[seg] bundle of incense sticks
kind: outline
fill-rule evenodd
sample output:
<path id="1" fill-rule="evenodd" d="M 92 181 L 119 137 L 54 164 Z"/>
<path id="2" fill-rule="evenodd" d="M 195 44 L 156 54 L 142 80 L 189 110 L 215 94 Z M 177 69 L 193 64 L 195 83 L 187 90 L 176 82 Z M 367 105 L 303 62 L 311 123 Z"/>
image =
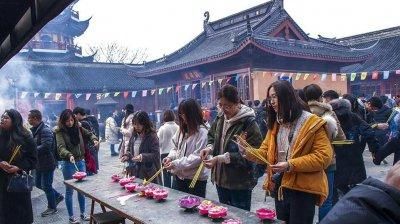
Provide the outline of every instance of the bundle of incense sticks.
<path id="1" fill-rule="evenodd" d="M 8 163 L 11 164 L 13 161 L 15 157 L 18 153 L 20 151 L 21 145 L 19 145 L 15 147 L 13 151 L 13 153 Z"/>
<path id="2" fill-rule="evenodd" d="M 200 165 L 197 170 L 189 186 L 189 188 L 194 188 L 198 179 L 199 178 L 204 165 L 203 161 L 202 163 L 201 161 Z"/>
<path id="3" fill-rule="evenodd" d="M 347 145 L 352 144 L 355 142 L 352 140 L 339 140 L 337 141 L 332 141 L 332 143 L 330 144 L 335 145 Z"/>
<path id="4" fill-rule="evenodd" d="M 397 108 L 393 108 L 392 112 L 388 119 L 386 123 L 389 123 L 397 114 L 398 112 L 399 114 L 399 108 L 395 107 Z"/>
<path id="5" fill-rule="evenodd" d="M 144 179 L 143 184 L 144 185 L 145 185 L 151 182 L 161 173 L 164 168 L 162 165 L 161 167 L 153 176 L 149 178 L 149 180 Z"/>
<path id="6" fill-rule="evenodd" d="M 270 165 L 270 163 L 255 149 L 244 139 L 240 136 L 239 135 L 235 135 L 235 136 L 238 140 L 238 142 L 234 141 L 235 143 L 239 145 L 239 147 L 241 146 L 240 143 L 243 143 L 244 145 L 245 150 L 249 153 L 256 157 L 263 162 L 268 165 Z"/>

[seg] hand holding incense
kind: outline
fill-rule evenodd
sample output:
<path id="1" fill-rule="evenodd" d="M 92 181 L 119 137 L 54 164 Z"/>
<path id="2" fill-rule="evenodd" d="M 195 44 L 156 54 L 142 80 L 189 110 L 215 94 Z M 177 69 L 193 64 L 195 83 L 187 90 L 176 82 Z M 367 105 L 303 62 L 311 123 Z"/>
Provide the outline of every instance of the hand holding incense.
<path id="1" fill-rule="evenodd" d="M 9 164 L 11 164 L 13 161 L 15 157 L 19 152 L 21 147 L 21 145 L 19 145 L 15 147 L 13 151 L 13 153 L 8 163 Z"/>
<path id="2" fill-rule="evenodd" d="M 189 186 L 189 188 L 194 188 L 197 181 L 200 175 L 202 170 L 203 170 L 204 164 L 205 163 L 201 162 L 200 165 L 197 170 Z"/>
<path id="3" fill-rule="evenodd" d="M 144 179 L 143 184 L 144 185 L 146 185 L 153 181 L 162 171 L 164 168 L 162 165 L 161 167 L 153 176 L 149 178 L 149 180 Z"/>

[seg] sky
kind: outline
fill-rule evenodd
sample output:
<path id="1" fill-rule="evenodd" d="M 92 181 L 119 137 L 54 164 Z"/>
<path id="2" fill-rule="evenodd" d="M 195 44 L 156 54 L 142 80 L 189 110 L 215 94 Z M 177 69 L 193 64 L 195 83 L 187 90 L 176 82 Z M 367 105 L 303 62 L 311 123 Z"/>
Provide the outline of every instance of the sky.
<path id="1" fill-rule="evenodd" d="M 73 8 L 79 12 L 81 21 L 91 17 L 90 26 L 84 34 L 75 40 L 84 50 L 87 46 L 98 45 L 115 41 L 132 49 L 146 49 L 148 56 L 147 61 L 159 58 L 175 51 L 196 37 L 203 29 L 204 12 L 209 10 L 211 22 L 251 7 L 264 3 L 269 0 L 141 0 L 80 0 Z M 327 37 L 343 37 L 392 27 L 400 25 L 400 0 L 284 0 L 284 8 L 306 33 L 315 38 L 318 34 Z"/>

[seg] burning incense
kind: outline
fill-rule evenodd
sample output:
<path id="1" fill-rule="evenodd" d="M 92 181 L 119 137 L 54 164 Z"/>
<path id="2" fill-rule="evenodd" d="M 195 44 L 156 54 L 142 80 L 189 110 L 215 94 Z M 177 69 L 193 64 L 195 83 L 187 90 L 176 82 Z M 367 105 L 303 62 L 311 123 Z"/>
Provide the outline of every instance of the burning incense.
<path id="1" fill-rule="evenodd" d="M 354 143 L 354 141 L 352 140 L 339 140 L 337 141 L 332 141 L 332 143 L 330 144 L 335 145 L 349 145 Z"/>
<path id="2" fill-rule="evenodd" d="M 201 162 L 199 167 L 196 172 L 189 186 L 189 188 L 194 188 L 199 177 L 203 168 L 204 164 L 205 163 Z"/>

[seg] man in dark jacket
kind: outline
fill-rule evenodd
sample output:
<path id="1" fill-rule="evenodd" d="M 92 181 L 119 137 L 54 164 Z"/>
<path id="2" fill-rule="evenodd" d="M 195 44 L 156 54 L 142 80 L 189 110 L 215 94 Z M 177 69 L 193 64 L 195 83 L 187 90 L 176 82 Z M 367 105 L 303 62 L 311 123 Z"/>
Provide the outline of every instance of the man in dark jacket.
<path id="1" fill-rule="evenodd" d="M 31 130 L 34 139 L 37 145 L 38 158 L 38 162 L 36 168 L 36 187 L 44 191 L 46 195 L 48 203 L 48 207 L 45 211 L 41 213 L 42 217 L 43 217 L 57 213 L 57 206 L 64 198 L 61 194 L 56 191 L 52 186 L 54 174 L 54 171 L 56 167 L 56 162 L 53 149 L 54 145 L 54 137 L 53 133 L 47 125 L 42 122 L 42 115 L 40 111 L 36 110 L 31 110 L 28 116 L 28 123 L 32 126 Z"/>
<path id="2" fill-rule="evenodd" d="M 388 140 L 389 134 L 389 130 L 381 129 L 378 125 L 387 123 L 390 116 L 393 110 L 384 105 L 379 97 L 371 97 L 367 102 L 367 111 L 368 109 L 367 121 L 371 126 L 375 128 L 375 135 L 378 140 L 380 145 L 385 145 Z"/>
<path id="3" fill-rule="evenodd" d="M 87 116 L 85 108 L 77 107 L 75 108 L 74 108 L 73 112 L 75 116 L 81 124 L 82 127 L 91 132 L 99 139 L 99 133 L 95 133 L 98 132 L 98 125 L 97 127 L 97 131 L 95 125 L 94 126 L 92 122 L 94 122 L 92 118 L 89 118 L 89 116 Z M 99 166 L 98 153 L 99 148 L 92 145 L 87 145 L 87 146 L 90 151 L 90 153 L 94 160 L 96 165 L 96 172 L 92 173 L 87 170 L 88 174 L 90 175 L 95 174 L 99 170 Z"/>
<path id="4" fill-rule="evenodd" d="M 400 223 L 400 162 L 391 168 L 386 177 L 385 183 L 373 178 L 369 178 L 354 188 L 340 200 L 320 223 L 323 224 L 334 224 L 338 223 L 342 224 L 353 223 L 372 224 L 383 223 L 387 224 L 391 223 L 393 224 Z"/>

